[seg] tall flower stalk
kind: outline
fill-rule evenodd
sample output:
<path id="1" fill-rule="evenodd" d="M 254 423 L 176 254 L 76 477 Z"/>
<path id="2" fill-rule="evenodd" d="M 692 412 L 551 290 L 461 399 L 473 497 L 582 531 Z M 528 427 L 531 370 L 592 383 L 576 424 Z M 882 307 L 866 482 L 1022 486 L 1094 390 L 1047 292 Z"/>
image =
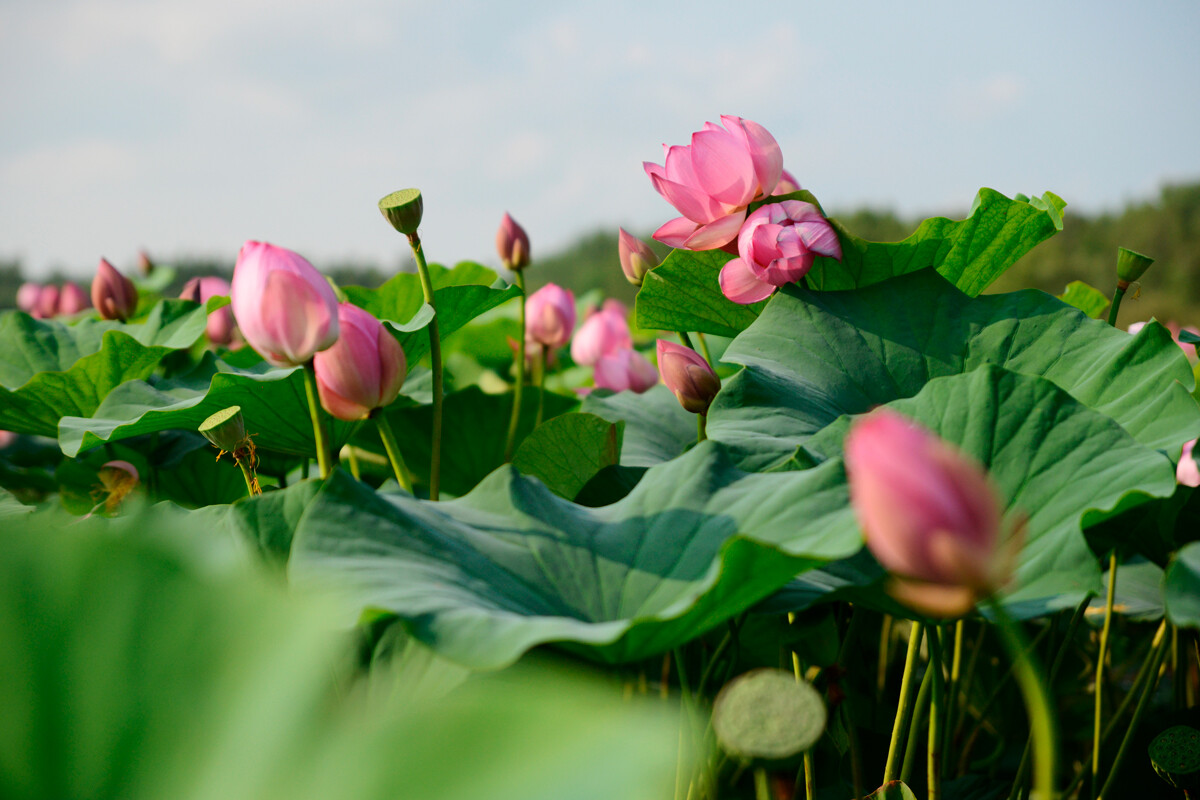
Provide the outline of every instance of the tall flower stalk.
<path id="1" fill-rule="evenodd" d="M 530 262 L 530 247 L 527 234 L 521 226 L 506 212 L 497 233 L 496 244 L 498 253 L 503 264 L 514 273 L 514 282 L 520 291 L 519 321 L 521 333 L 516 360 L 513 406 L 506 435 L 504 457 L 505 462 L 510 461 L 514 451 L 521 410 L 527 357 L 526 316 L 527 294 L 523 270 Z"/>

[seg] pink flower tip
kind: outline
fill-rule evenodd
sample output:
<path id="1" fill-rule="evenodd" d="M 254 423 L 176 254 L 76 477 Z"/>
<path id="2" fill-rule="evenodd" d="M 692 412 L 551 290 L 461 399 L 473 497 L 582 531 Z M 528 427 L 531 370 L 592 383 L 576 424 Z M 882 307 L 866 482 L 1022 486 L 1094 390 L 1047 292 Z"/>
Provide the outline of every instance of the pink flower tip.
<path id="1" fill-rule="evenodd" d="M 552 283 L 548 283 L 528 297 L 526 307 L 526 340 L 553 349 L 559 348 L 567 344 L 574 330 L 576 322 L 575 298 L 572 292 Z"/>
<path id="2" fill-rule="evenodd" d="M 364 420 L 376 409 L 385 407 L 395 400 L 406 377 L 407 365 L 404 350 L 378 319 L 368 312 L 349 303 L 338 304 L 337 314 L 340 332 L 339 338 L 331 347 L 316 354 L 314 360 L 317 387 L 322 405 L 335 417 L 347 421 Z"/>
<path id="3" fill-rule="evenodd" d="M 618 246 L 620 263 L 627 280 L 635 286 L 641 286 L 646 273 L 658 265 L 660 260 L 647 243 L 631 235 L 620 227 Z"/>
<path id="4" fill-rule="evenodd" d="M 699 414 L 706 414 L 721 385 L 719 378 L 704 358 L 689 348 L 659 338 L 656 348 L 658 367 L 663 382 L 672 392 L 686 411 Z"/>
<path id="5" fill-rule="evenodd" d="M 1200 466 L 1198 466 L 1194 456 L 1194 450 L 1197 440 L 1194 439 L 1183 445 L 1180 459 L 1177 465 L 1176 477 L 1179 484 L 1191 487 L 1200 487 Z"/>
<path id="6" fill-rule="evenodd" d="M 499 257 L 506 268 L 515 271 L 521 270 L 530 263 L 530 243 L 526 231 L 506 212 L 503 217 L 496 235 L 496 246 Z"/>
<path id="7" fill-rule="evenodd" d="M 138 298 L 137 290 L 131 280 L 116 270 L 107 260 L 102 258 L 91 286 L 91 295 L 92 303 L 103 319 L 124 321 L 131 317 L 136 309 Z"/>

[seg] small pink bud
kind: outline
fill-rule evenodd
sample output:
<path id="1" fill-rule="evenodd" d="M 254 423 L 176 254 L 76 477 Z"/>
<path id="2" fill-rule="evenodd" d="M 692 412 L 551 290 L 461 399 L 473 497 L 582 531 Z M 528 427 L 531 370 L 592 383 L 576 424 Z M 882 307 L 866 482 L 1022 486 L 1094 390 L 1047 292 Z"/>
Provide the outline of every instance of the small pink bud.
<path id="1" fill-rule="evenodd" d="M 496 237 L 496 243 L 497 251 L 504 266 L 512 271 L 519 271 L 530 263 L 530 244 L 526 231 L 506 212 L 499 227 Z"/>
<path id="2" fill-rule="evenodd" d="M 724 295 L 734 302 L 746 304 L 763 299 L 780 286 L 799 280 L 810 270 L 818 254 L 840 259 L 842 255 L 840 242 L 834 229 L 813 204 L 793 199 L 761 206 L 748 217 L 738 236 L 738 257 L 727 262 L 720 275 L 719 281 Z"/>
<path id="3" fill-rule="evenodd" d="M 374 409 L 389 405 L 397 396 L 406 376 L 407 368 L 405 354 L 396 340 L 372 314 L 349 303 L 340 303 L 337 308 L 340 335 L 332 346 L 316 354 L 314 361 L 317 385 L 322 405 L 334 416 L 345 421 L 366 419 Z"/>
<path id="4" fill-rule="evenodd" d="M 138 301 L 138 293 L 131 280 L 116 270 L 107 260 L 102 258 L 91 286 L 91 294 L 92 302 L 102 318 L 112 320 L 119 320 L 123 322 L 133 315 Z"/>
<path id="5" fill-rule="evenodd" d="M 0 451 L 8 447 L 15 442 L 17 438 L 17 434 L 4 430 L 0 430 Z"/>
<path id="6" fill-rule="evenodd" d="M 572 358 L 578 365 L 594 366 L 602 357 L 613 355 L 622 350 L 628 350 L 633 346 L 628 325 L 624 313 L 614 310 L 602 310 L 587 317 L 572 341 L 570 350 Z"/>
<path id="7" fill-rule="evenodd" d="M 706 414 L 710 405 L 720 388 L 720 380 L 704 358 L 689 348 L 661 339 L 657 341 L 658 368 L 664 384 L 673 392 L 684 409 L 692 413 Z"/>
<path id="8" fill-rule="evenodd" d="M 643 393 L 657 384 L 659 379 L 658 371 L 645 357 L 635 350 L 623 349 L 614 354 L 601 357 L 594 366 L 594 381 L 597 388 L 609 389 L 615 392 L 630 390 L 636 393 Z"/>
<path id="9" fill-rule="evenodd" d="M 1002 503 L 998 494 L 980 465 L 891 410 L 879 409 L 855 421 L 845 441 L 845 461 L 851 498 L 868 546 L 880 563 L 897 577 L 892 592 L 904 603 L 933 616 L 956 616 L 967 612 L 979 598 L 999 588 L 1011 574 L 1013 553 L 1006 552 L 1001 540 Z"/>
<path id="10" fill-rule="evenodd" d="M 554 349 L 567 345 L 576 324 L 576 312 L 573 292 L 566 290 L 550 282 L 528 297 L 526 308 L 526 340 Z"/>
<path id="11" fill-rule="evenodd" d="M 181 298 L 204 304 L 213 297 L 230 296 L 231 284 L 220 276 L 207 276 L 205 277 L 195 277 L 186 282 L 180 294 Z M 209 314 L 206 329 L 207 336 L 212 343 L 222 345 L 229 345 L 233 338 L 234 324 L 231 306 L 224 306 Z"/>
<path id="12" fill-rule="evenodd" d="M 1179 484 L 1191 487 L 1200 487 L 1200 469 L 1194 457 L 1193 451 L 1197 441 L 1195 439 L 1188 442 L 1183 446 L 1181 456 L 1177 466 L 1176 478 Z"/>
<path id="13" fill-rule="evenodd" d="M 42 288 L 41 284 L 27 282 L 20 285 L 16 295 L 16 305 L 19 310 L 32 314 L 36 308 L 38 303 Z"/>
<path id="14" fill-rule="evenodd" d="M 91 303 L 87 295 L 76 283 L 68 281 L 63 286 L 60 292 L 58 304 L 58 314 L 63 315 L 74 315 L 90 307 Z"/>
<path id="15" fill-rule="evenodd" d="M 628 281 L 635 286 L 641 286 L 645 274 L 659 264 L 658 258 L 649 245 L 626 232 L 623 228 L 620 228 L 618 245 L 621 267 Z"/>
<path id="16" fill-rule="evenodd" d="M 277 366 L 293 366 L 307 363 L 316 353 L 329 347 L 337 340 L 339 331 L 336 297 L 328 281 L 305 259 L 297 253 L 265 243 L 248 241 L 239 252 L 231 287 L 231 305 L 235 319 L 247 342 L 270 363 Z"/>
<path id="17" fill-rule="evenodd" d="M 61 294 L 61 290 L 55 285 L 48 284 L 41 287 L 35 305 L 31 315 L 40 319 L 49 319 L 57 316 Z"/>

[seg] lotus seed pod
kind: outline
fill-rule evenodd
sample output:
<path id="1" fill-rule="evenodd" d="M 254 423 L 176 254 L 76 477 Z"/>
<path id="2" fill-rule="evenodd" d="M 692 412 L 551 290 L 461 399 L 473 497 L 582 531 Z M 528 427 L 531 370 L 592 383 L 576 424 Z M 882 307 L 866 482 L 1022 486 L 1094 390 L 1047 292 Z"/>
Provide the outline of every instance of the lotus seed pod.
<path id="1" fill-rule="evenodd" d="M 420 190 L 415 188 L 409 188 L 394 192 L 381 199 L 378 203 L 381 213 L 398 232 L 410 236 L 416 233 L 423 217 L 423 200 Z"/>

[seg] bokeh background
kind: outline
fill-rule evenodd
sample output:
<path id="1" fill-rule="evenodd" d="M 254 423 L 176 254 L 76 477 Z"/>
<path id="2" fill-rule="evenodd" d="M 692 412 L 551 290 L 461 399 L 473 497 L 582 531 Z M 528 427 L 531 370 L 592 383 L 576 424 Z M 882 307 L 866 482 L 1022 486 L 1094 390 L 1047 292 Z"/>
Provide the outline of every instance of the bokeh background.
<path id="1" fill-rule="evenodd" d="M 0 305 L 23 279 L 90 278 L 101 255 L 132 272 L 139 249 L 190 272 L 231 269 L 242 241 L 260 238 L 298 251 L 348 282 L 374 282 L 405 266 L 407 246 L 381 219 L 374 202 L 389 191 L 415 185 L 425 193 L 424 242 L 431 259 L 449 264 L 468 258 L 494 266 L 493 233 L 505 210 L 527 227 L 540 268 L 528 277 L 630 296 L 620 279 L 614 243 L 617 225 L 646 236 L 674 213 L 649 185 L 640 162 L 661 159 L 661 143 L 683 143 L 704 122 L 731 113 L 761 122 L 779 138 L 787 167 L 853 230 L 873 238 L 901 238 L 925 215 L 963 216 L 980 186 L 1033 195 L 1051 189 L 1069 202 L 1065 233 L 1037 249 L 999 285 L 1056 289 L 1078 277 L 1106 288 L 1118 243 L 1159 258 L 1129 314 L 1200 322 L 1200 3 L 820 3 L 721 3 L 397 2 L 393 0 L 210 0 L 204 3 L 151 0 L 0 0 Z"/>

